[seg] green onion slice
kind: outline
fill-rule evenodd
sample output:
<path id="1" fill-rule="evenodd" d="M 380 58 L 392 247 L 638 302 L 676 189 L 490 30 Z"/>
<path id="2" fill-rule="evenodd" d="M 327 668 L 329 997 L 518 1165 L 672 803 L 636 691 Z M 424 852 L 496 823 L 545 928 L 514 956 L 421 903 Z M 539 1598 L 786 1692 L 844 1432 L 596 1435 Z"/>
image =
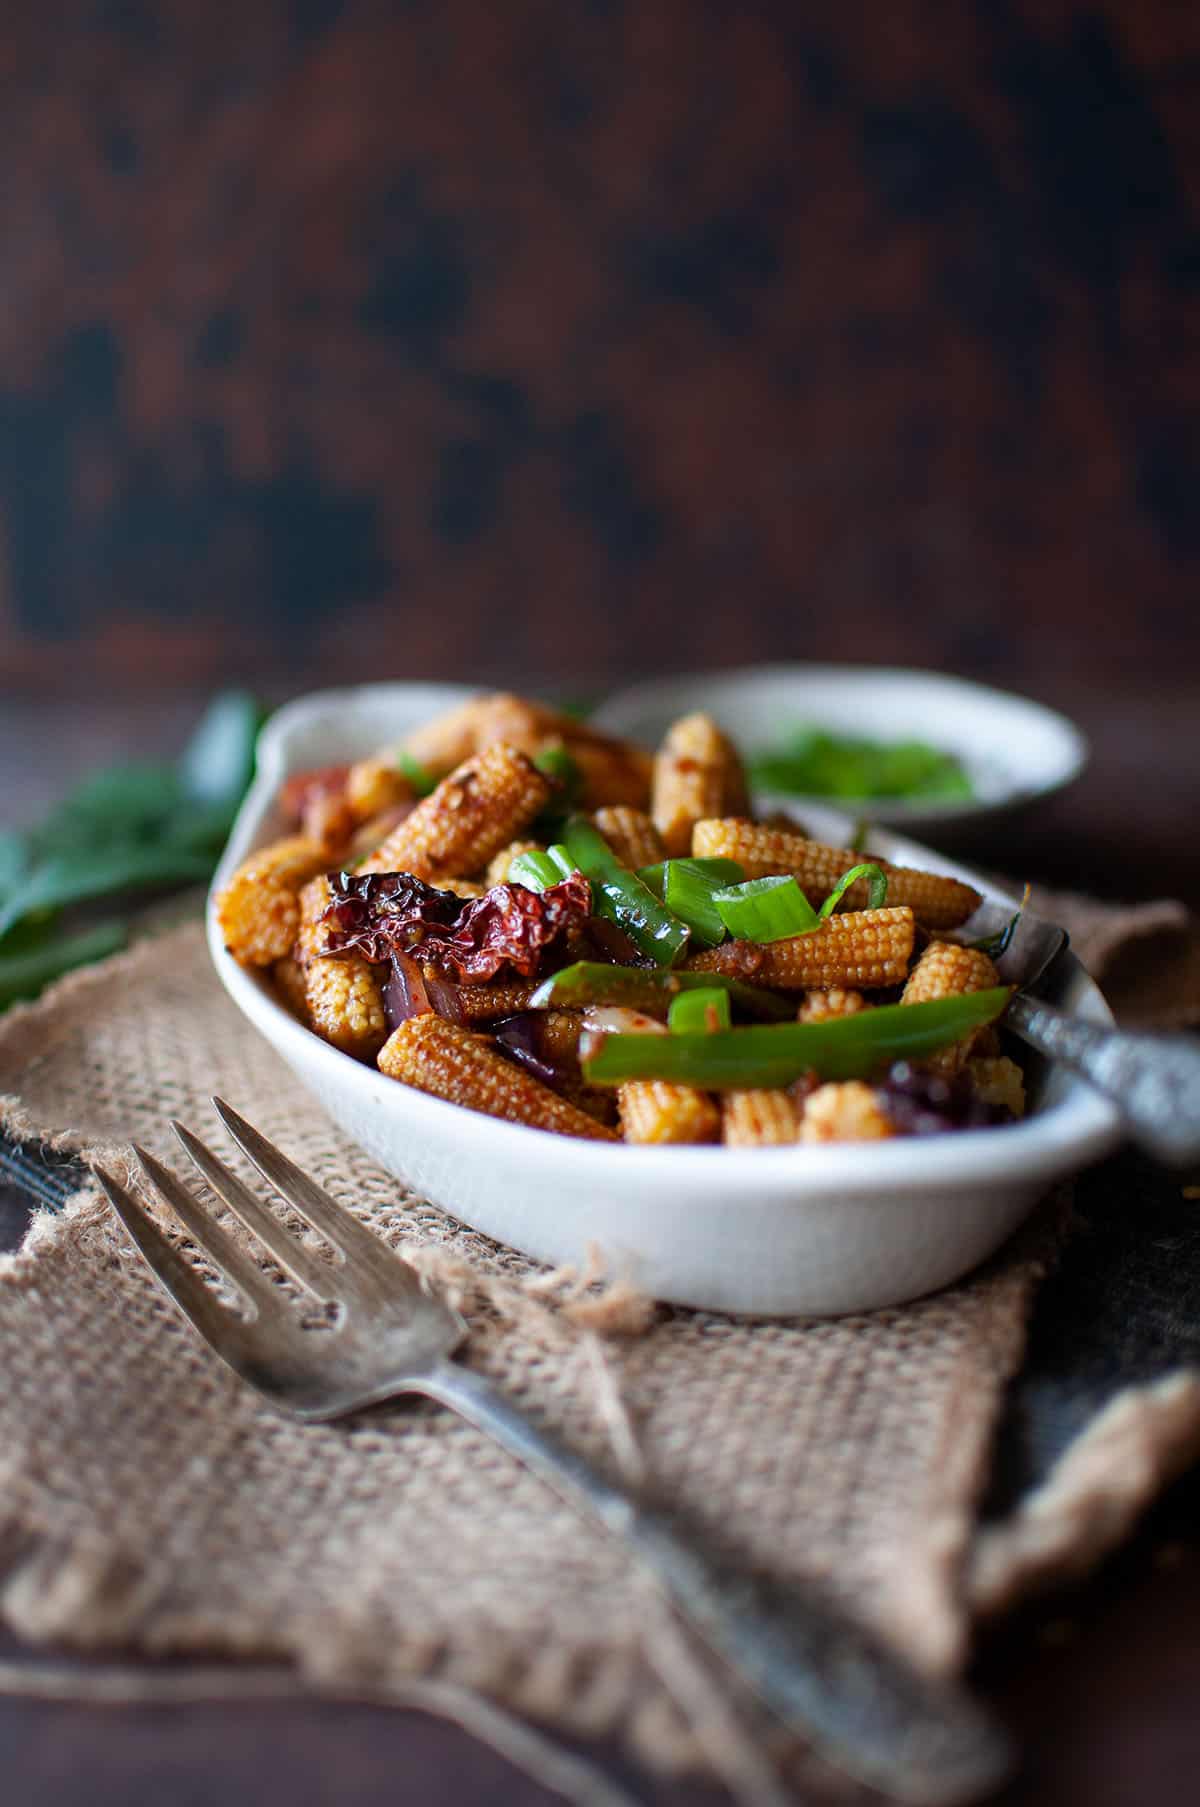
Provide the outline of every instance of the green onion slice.
<path id="1" fill-rule="evenodd" d="M 921 1059 L 1002 1015 L 1011 993 L 1008 986 L 912 1005 L 889 1005 L 828 1022 L 759 1024 L 707 1033 L 682 1033 L 665 1036 L 609 1034 L 582 1066 L 589 1084 L 615 1085 L 631 1079 L 662 1079 L 714 1090 L 785 1086 L 811 1070 L 823 1080 L 865 1078 L 897 1059 Z"/>
<path id="2" fill-rule="evenodd" d="M 744 870 L 733 861 L 717 860 L 704 862 L 687 859 L 674 859 L 665 862 L 662 896 L 667 908 L 687 924 L 695 941 L 703 946 L 717 946 L 725 939 L 726 927 L 714 901 L 714 893 L 744 878 Z M 720 871 L 711 871 L 712 867 L 721 867 Z"/>
<path id="3" fill-rule="evenodd" d="M 724 925 L 735 938 L 762 943 L 767 943 L 811 932 L 820 926 L 821 917 L 814 910 L 793 876 L 766 877 L 714 891 L 713 902 Z"/>
<path id="4" fill-rule="evenodd" d="M 672 1000 L 668 1015 L 669 1030 L 675 1034 L 710 1033 L 731 1028 L 731 1012 L 728 992 L 719 988 L 708 987 L 682 991 Z"/>
<path id="5" fill-rule="evenodd" d="M 1027 882 L 1024 888 L 1021 904 L 1000 930 L 965 944 L 972 949 L 984 952 L 994 961 L 1000 959 L 1007 951 L 1015 934 L 1023 913 L 1028 906 L 1031 893 L 1031 885 Z"/>
<path id="6" fill-rule="evenodd" d="M 407 778 L 419 799 L 431 794 L 436 787 L 437 781 L 427 769 L 415 757 L 401 749 L 395 756 L 395 763 L 399 771 Z"/>
<path id="7" fill-rule="evenodd" d="M 742 882 L 745 878 L 744 868 L 736 861 L 724 858 L 714 857 L 661 862 L 638 869 L 638 875 L 642 880 L 661 901 L 664 897 L 668 866 L 673 864 L 686 866 L 691 871 L 711 881 L 713 889 Z"/>
<path id="8" fill-rule="evenodd" d="M 580 961 L 564 968 L 538 986 L 529 1000 L 528 1008 L 579 1007 L 590 1005 L 618 1005 L 650 1012 L 664 1012 L 674 998 L 688 990 L 721 989 L 728 994 L 731 1004 L 747 1015 L 766 1020 L 793 1021 L 796 1004 L 772 992 L 720 974 L 683 972 L 660 966 L 654 969 L 618 966 L 603 962 Z"/>
<path id="9" fill-rule="evenodd" d="M 509 867 L 508 882 L 521 885 L 528 889 L 539 893 L 560 882 L 564 875 L 558 864 L 548 851 L 536 849 L 525 852 L 513 859 Z"/>
<path id="10" fill-rule="evenodd" d="M 844 873 L 823 903 L 818 913 L 819 919 L 824 920 L 832 913 L 849 887 L 860 878 L 868 878 L 868 908 L 873 910 L 884 907 L 888 886 L 887 876 L 877 864 L 867 862 L 855 865 Z"/>

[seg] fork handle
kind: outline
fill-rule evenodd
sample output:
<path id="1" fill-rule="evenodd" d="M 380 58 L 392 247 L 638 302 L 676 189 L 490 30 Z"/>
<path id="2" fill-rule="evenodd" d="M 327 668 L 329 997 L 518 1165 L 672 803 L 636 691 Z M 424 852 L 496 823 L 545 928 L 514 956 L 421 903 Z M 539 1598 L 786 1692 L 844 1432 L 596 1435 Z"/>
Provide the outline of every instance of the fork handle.
<path id="1" fill-rule="evenodd" d="M 1118 1108 L 1129 1134 L 1154 1157 L 1171 1166 L 1182 1166 L 1200 1160 L 1200 1041 L 1185 1034 L 1127 1033 L 1063 1013 L 1033 997 L 1018 994 L 1011 1000 L 1004 1022 L 1031 1046 L 1084 1078 Z"/>
<path id="2" fill-rule="evenodd" d="M 712 1556 L 664 1512 L 620 1489 L 571 1449 L 539 1428 L 481 1375 L 444 1359 L 409 1384 L 491 1435 L 573 1504 L 585 1507 L 606 1529 L 626 1543 L 697 1632 L 752 1685 L 763 1700 L 839 1767 L 900 1800 L 942 1807 L 976 1799 L 996 1787 L 1012 1766 L 1010 1742 L 963 1692 L 919 1675 L 812 1584 L 765 1582 Z"/>

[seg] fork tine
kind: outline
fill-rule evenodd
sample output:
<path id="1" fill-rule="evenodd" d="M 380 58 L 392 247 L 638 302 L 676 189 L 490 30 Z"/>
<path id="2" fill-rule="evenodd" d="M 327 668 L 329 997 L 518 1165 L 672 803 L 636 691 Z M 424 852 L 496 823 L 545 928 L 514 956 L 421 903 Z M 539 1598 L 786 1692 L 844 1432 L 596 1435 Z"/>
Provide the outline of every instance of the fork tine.
<path id="1" fill-rule="evenodd" d="M 95 1174 L 118 1215 L 160 1285 L 214 1350 L 234 1367 L 250 1353 L 245 1322 L 229 1311 L 165 1236 L 130 1192 L 98 1168 Z"/>
<path id="2" fill-rule="evenodd" d="M 190 1235 L 234 1285 L 261 1318 L 268 1321 L 282 1318 L 285 1308 L 275 1287 L 266 1279 L 256 1261 L 194 1199 L 173 1173 L 135 1143 L 134 1151 L 147 1178 L 182 1222 Z"/>
<path id="3" fill-rule="evenodd" d="M 388 1263 L 389 1284 L 394 1288 L 408 1284 L 412 1290 L 419 1290 L 419 1280 L 410 1266 L 283 1154 L 218 1096 L 211 1099 L 231 1137 L 270 1185 L 363 1274 L 377 1280 L 381 1264 Z"/>
<path id="4" fill-rule="evenodd" d="M 172 1119 L 171 1128 L 195 1166 L 231 1210 L 291 1277 L 323 1298 L 332 1298 L 336 1290 L 335 1270 L 304 1246 L 225 1164 L 221 1161 L 182 1123 Z"/>

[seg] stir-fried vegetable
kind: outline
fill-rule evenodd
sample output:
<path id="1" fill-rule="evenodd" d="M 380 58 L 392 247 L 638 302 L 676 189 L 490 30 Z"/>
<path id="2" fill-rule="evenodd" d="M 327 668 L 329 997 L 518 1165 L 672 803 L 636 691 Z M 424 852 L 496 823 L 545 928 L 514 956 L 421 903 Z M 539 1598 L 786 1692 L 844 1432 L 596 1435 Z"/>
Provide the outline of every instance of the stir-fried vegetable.
<path id="1" fill-rule="evenodd" d="M 662 967 L 652 969 L 611 965 L 603 962 L 578 961 L 543 982 L 528 1000 L 530 1008 L 567 1008 L 600 1005 L 622 1006 L 646 1011 L 665 1010 L 673 999 L 686 990 L 722 989 L 735 1007 L 756 1018 L 777 1021 L 790 1020 L 794 1014 L 794 1004 L 772 992 L 720 974 L 683 972 Z"/>
<path id="2" fill-rule="evenodd" d="M 730 1028 L 732 1023 L 729 993 L 717 988 L 707 987 L 702 989 L 684 990 L 671 1001 L 668 1017 L 669 1030 L 674 1034 L 707 1033 Z"/>
<path id="3" fill-rule="evenodd" d="M 671 965 L 682 952 L 689 938 L 689 927 L 660 903 L 641 879 L 618 862 L 608 844 L 584 816 L 574 814 L 566 822 L 561 846 L 550 849 L 551 857 L 561 861 L 565 852 L 568 870 L 580 870 L 592 885 L 594 911 L 618 924 L 640 952 L 660 964 Z"/>
<path id="4" fill-rule="evenodd" d="M 825 1081 L 864 1078 L 896 1059 L 921 1059 L 998 1018 L 1008 1003 L 1010 988 L 1001 987 L 910 1006 L 890 1005 L 842 1018 L 804 1024 L 759 1024 L 714 1032 L 659 1036 L 618 1034 L 599 1037 L 585 1053 L 584 1071 L 589 1083 L 607 1085 L 634 1079 L 661 1079 L 713 1090 L 783 1086 L 812 1071 Z"/>

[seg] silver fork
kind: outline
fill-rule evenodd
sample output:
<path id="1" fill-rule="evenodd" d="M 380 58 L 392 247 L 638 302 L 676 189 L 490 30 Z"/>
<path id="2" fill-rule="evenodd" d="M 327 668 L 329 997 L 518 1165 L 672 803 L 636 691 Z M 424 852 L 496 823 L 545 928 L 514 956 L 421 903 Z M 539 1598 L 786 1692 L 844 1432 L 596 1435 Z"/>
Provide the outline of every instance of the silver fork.
<path id="1" fill-rule="evenodd" d="M 328 1421 L 397 1395 L 419 1394 L 445 1404 L 492 1437 L 631 1548 L 672 1602 L 768 1705 L 836 1766 L 898 1799 L 939 1807 L 974 1800 L 994 1789 L 1012 1766 L 1008 1739 L 965 1693 L 919 1676 L 812 1585 L 765 1583 L 716 1559 L 663 1508 L 624 1491 L 527 1419 L 480 1375 L 450 1359 L 468 1332 L 462 1316 L 424 1289 L 415 1270 L 221 1100 L 212 1100 L 230 1136 L 269 1184 L 333 1248 L 334 1264 L 311 1251 L 201 1142 L 178 1121 L 171 1126 L 195 1168 L 262 1247 L 311 1299 L 308 1319 L 263 1272 L 258 1261 L 154 1156 L 136 1148 L 144 1175 L 241 1299 L 240 1312 L 227 1307 L 124 1186 L 101 1172 L 98 1176 L 112 1204 L 160 1283 L 217 1355 L 276 1406 L 303 1421 Z M 312 1302 L 328 1308 L 318 1328 Z"/>

